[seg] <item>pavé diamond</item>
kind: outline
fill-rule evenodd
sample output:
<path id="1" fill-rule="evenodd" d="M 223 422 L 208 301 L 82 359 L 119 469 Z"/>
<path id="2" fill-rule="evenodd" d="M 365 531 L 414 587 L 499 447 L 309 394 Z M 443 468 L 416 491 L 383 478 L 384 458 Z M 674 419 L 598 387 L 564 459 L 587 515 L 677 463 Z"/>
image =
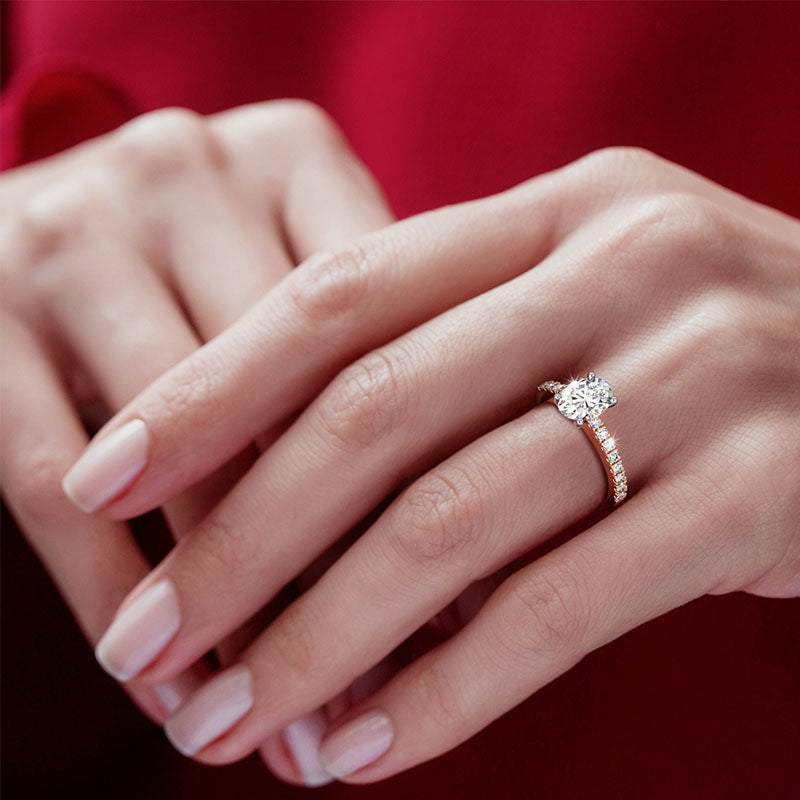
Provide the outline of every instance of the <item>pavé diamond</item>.
<path id="1" fill-rule="evenodd" d="M 611 406 L 616 404 L 617 400 L 608 384 L 590 371 L 586 377 L 572 380 L 567 384 L 556 381 L 548 381 L 538 386 L 539 392 L 549 392 L 562 415 L 582 426 L 591 439 L 593 437 L 601 455 L 605 456 L 604 463 L 609 475 L 609 494 L 616 506 L 627 497 L 627 477 L 615 442 L 601 420 L 601 413 Z M 536 400 L 542 400 L 541 393 Z"/>
<path id="2" fill-rule="evenodd" d="M 561 389 L 557 405 L 561 413 L 566 417 L 573 420 L 578 424 L 598 416 L 604 410 L 617 402 L 608 383 L 591 372 L 586 378 L 575 379 Z"/>

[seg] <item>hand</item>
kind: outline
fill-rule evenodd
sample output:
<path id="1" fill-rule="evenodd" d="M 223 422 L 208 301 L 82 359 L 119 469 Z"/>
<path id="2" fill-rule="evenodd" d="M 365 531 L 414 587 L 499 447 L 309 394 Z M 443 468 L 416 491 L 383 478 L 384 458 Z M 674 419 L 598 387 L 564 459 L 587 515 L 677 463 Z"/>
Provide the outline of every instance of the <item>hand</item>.
<path id="1" fill-rule="evenodd" d="M 78 513 L 60 491 L 60 478 L 85 446 L 84 424 L 119 408 L 156 377 L 231 324 L 307 255 L 388 223 L 393 219 L 373 179 L 350 151 L 340 132 L 321 110 L 299 100 L 259 104 L 205 118 L 186 111 L 166 110 L 143 116 L 115 132 L 53 158 L 4 174 L 0 180 L 0 259 L 2 263 L 3 425 L 0 450 L 6 498 L 31 544 L 51 574 L 90 642 L 97 642 L 121 600 L 151 568 L 126 525 Z M 164 507 L 171 530 L 176 537 L 196 525 L 252 461 L 245 442 L 235 460 Z M 207 672 L 198 664 L 153 688 L 126 683 L 130 696 L 154 719 L 161 723 Z M 245 627 L 220 652 L 223 662 L 251 632 Z"/>
<path id="2" fill-rule="evenodd" d="M 363 535 L 230 666 L 193 695 L 167 723 L 167 733 L 182 751 L 210 764 L 243 758 L 269 735 L 324 702 L 388 653 L 472 582 L 508 564 L 516 567 L 467 627 L 419 658 L 336 720 L 319 751 L 330 774 L 358 783 L 379 780 L 442 753 L 467 738 L 600 646 L 643 622 L 706 593 L 745 591 L 781 598 L 800 593 L 800 435 L 795 424 L 800 408 L 800 223 L 642 151 L 612 148 L 493 197 L 424 214 L 308 260 L 279 283 L 247 315 L 131 401 L 106 427 L 65 481 L 74 497 L 116 520 L 156 507 L 221 464 L 258 434 L 299 415 L 222 501 L 127 598 L 103 644 L 110 671 L 132 662 L 128 641 L 146 642 L 151 661 L 136 674 L 141 683 L 157 683 L 177 674 L 270 599 L 275 592 L 346 531 L 408 483 Z M 591 443 L 548 404 L 529 409 L 538 383 L 591 371 L 608 380 L 621 402 L 603 416 L 624 457 L 631 497 L 609 515 L 593 514 L 605 492 L 605 475 Z M 586 529 L 536 559 L 531 551 L 578 523 Z M 132 435 L 138 437 L 136 462 L 121 457 Z"/>

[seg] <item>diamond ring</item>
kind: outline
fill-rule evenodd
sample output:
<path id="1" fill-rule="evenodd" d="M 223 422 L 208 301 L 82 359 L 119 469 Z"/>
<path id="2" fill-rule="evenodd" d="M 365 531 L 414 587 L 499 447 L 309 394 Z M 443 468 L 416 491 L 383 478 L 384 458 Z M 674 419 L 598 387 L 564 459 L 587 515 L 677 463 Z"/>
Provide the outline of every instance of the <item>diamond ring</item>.
<path id="1" fill-rule="evenodd" d="M 566 384 L 559 381 L 546 381 L 538 386 L 537 402 L 541 402 L 545 395 L 550 395 L 545 399 L 553 401 L 563 416 L 573 421 L 584 430 L 600 456 L 608 479 L 608 488 L 607 501 L 616 506 L 624 500 L 627 494 L 627 479 L 618 448 L 614 440 L 600 418 L 601 412 L 616 404 L 617 399 L 606 381 L 596 376 L 594 372 L 589 372 L 587 377 L 575 379 Z"/>

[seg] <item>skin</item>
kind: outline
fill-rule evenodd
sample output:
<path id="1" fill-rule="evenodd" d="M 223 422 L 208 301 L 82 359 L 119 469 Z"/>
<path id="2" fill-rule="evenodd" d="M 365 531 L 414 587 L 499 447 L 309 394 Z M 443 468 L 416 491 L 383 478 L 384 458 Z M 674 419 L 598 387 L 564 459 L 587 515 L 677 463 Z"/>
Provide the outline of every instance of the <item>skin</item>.
<path id="1" fill-rule="evenodd" d="M 0 180 L 0 276 L 2 280 L 2 435 L 0 439 L 4 496 L 32 546 L 51 575 L 90 643 L 96 644 L 122 600 L 151 569 L 125 524 L 79 513 L 60 491 L 61 477 L 87 443 L 85 427 L 93 429 L 165 371 L 233 323 L 306 256 L 390 223 L 394 219 L 377 184 L 323 111 L 303 100 L 256 104 L 205 118 L 179 108 L 147 114 L 113 133 L 46 160 L 4 174 Z M 265 433 L 201 482 L 162 506 L 171 532 L 176 539 L 193 529 L 244 473 L 277 430 Z M 124 687 L 140 708 L 161 725 L 166 711 L 147 685 L 133 682 Z M 225 664 L 264 626 L 256 621 L 244 624 L 216 648 Z M 265 759 L 290 780 L 298 780 L 292 765 L 269 738 L 265 738 Z M 209 671 L 201 659 L 180 673 L 178 686 L 183 694 L 200 684 Z M 297 587 L 307 585 L 322 567 L 317 563 L 298 576 Z M 348 701 L 342 696 L 333 700 L 342 708 Z"/>
<path id="2" fill-rule="evenodd" d="M 741 590 L 773 598 L 800 595 L 800 437 L 795 424 L 800 407 L 800 223 L 641 150 L 607 149 L 490 198 L 433 211 L 332 246 L 321 245 L 240 318 L 128 402 L 98 435 L 102 438 L 135 418 L 145 421 L 149 438 L 149 461 L 133 485 L 101 511 L 107 525 L 162 505 L 218 469 L 260 436 L 270 443 L 224 497 L 122 603 L 167 577 L 178 590 L 180 630 L 135 681 L 145 687 L 179 674 L 268 603 L 280 589 L 381 504 L 390 501 L 364 533 L 341 550 L 322 576 L 282 612 L 237 658 L 252 674 L 255 705 L 237 724 L 195 756 L 207 764 L 242 759 L 284 726 L 328 701 L 481 578 L 505 576 L 472 620 L 335 718 L 332 731 L 374 708 L 387 713 L 394 727 L 394 743 L 377 761 L 344 778 L 357 784 L 380 780 L 455 747 L 601 645 L 654 617 L 704 594 Z M 605 475 L 590 442 L 549 405 L 530 407 L 540 381 L 584 375 L 590 370 L 609 381 L 620 403 L 602 416 L 619 444 L 629 478 L 631 498 L 608 515 L 594 513 L 605 492 Z M 542 557 L 524 555 L 575 525 L 584 529 Z"/>

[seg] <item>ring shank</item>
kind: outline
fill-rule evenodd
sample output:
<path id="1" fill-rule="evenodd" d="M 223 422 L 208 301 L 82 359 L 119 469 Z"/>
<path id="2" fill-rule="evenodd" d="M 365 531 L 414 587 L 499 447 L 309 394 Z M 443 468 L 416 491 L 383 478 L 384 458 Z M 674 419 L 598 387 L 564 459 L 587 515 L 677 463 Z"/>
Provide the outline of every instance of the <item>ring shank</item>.
<path id="1" fill-rule="evenodd" d="M 626 499 L 628 490 L 626 473 L 622 461 L 617 444 L 599 417 L 595 417 L 589 421 L 584 421 L 580 426 L 593 445 L 599 456 L 606 473 L 608 489 L 605 502 L 615 508 Z M 547 381 L 537 388 L 536 402 L 549 401 L 558 408 L 555 394 L 564 388 L 564 384 L 557 381 Z"/>

